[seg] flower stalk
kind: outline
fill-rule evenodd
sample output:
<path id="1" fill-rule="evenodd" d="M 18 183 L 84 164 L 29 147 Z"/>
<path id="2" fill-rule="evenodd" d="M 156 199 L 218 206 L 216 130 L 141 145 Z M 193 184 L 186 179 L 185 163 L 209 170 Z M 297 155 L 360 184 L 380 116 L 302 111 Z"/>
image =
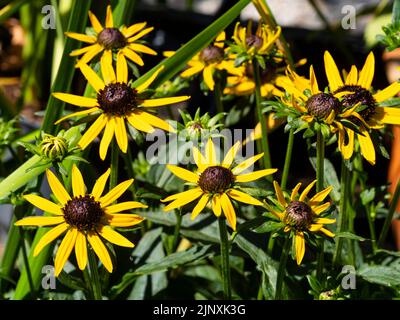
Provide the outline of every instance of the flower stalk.
<path id="1" fill-rule="evenodd" d="M 286 265 L 289 254 L 290 246 L 290 237 L 288 233 L 285 238 L 285 241 L 283 246 L 282 253 L 280 259 L 278 271 L 277 276 L 276 289 L 275 296 L 275 300 L 282 300 L 283 296 L 282 298 L 283 281 L 286 269 Z"/>
<path id="2" fill-rule="evenodd" d="M 324 170 L 325 148 L 325 143 L 323 135 L 321 131 L 318 131 L 317 135 L 316 150 L 316 176 L 317 180 L 316 185 L 316 191 L 319 192 L 323 190 L 324 186 Z M 318 279 L 321 279 L 323 271 L 324 265 L 324 237 L 319 242 L 319 248 L 317 256 L 317 267 L 316 274 Z"/>
<path id="3" fill-rule="evenodd" d="M 229 252 L 229 248 L 228 233 L 225 219 L 221 218 L 218 219 L 220 238 L 221 264 L 221 274 L 223 283 L 224 299 L 229 301 L 231 298 L 231 278 L 230 273 Z"/>
<path id="4" fill-rule="evenodd" d="M 294 137 L 294 129 L 290 129 L 289 134 L 288 140 L 286 153 L 284 166 L 282 176 L 281 185 L 282 190 L 286 190 L 287 185 L 287 181 L 289 172 L 292 154 L 293 149 Z"/>
<path id="5" fill-rule="evenodd" d="M 97 261 L 95 255 L 93 251 L 89 246 L 88 249 L 88 254 L 90 273 L 92 285 L 93 295 L 94 300 L 102 300 L 102 292 L 98 271 L 98 266 Z"/>

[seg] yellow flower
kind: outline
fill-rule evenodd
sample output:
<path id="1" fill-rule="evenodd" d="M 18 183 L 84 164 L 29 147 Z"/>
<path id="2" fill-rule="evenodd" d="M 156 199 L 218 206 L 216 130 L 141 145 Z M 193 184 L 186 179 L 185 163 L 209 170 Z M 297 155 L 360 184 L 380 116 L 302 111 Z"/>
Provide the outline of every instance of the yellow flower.
<path id="1" fill-rule="evenodd" d="M 265 169 L 243 174 L 242 172 L 254 164 L 263 154 L 256 155 L 247 159 L 231 169 L 236 154 L 240 147 L 240 142 L 237 142 L 227 153 L 221 163 L 217 162 L 216 155 L 216 151 L 213 142 L 209 139 L 206 146 L 204 157 L 197 148 L 193 147 L 193 154 L 195 162 L 198 168 L 195 173 L 177 166 L 171 165 L 167 166 L 170 171 L 178 177 L 192 184 L 195 188 L 170 196 L 160 201 L 165 202 L 173 201 L 164 208 L 165 212 L 185 205 L 195 200 L 200 199 L 190 215 L 193 220 L 201 213 L 209 202 L 211 202 L 214 214 L 218 217 L 223 213 L 232 229 L 236 231 L 236 215 L 231 199 L 248 204 L 259 206 L 264 205 L 260 201 L 245 193 L 237 189 L 238 183 L 254 181 L 262 177 L 275 173 L 278 169 Z"/>
<path id="2" fill-rule="evenodd" d="M 114 71 L 111 60 L 101 59 L 101 70 L 104 81 L 86 64 L 80 64 L 80 69 L 89 83 L 97 91 L 97 98 L 92 98 L 63 93 L 53 93 L 53 96 L 63 101 L 83 108 L 83 111 L 76 112 L 66 116 L 57 121 L 58 123 L 68 118 L 78 116 L 94 113 L 98 114 L 98 117 L 81 138 L 78 144 L 84 150 L 98 135 L 105 127 L 99 150 L 100 158 L 104 160 L 106 156 L 109 145 L 115 133 L 116 140 L 121 151 L 127 153 L 128 140 L 125 121 L 138 130 L 148 133 L 154 132 L 154 126 L 167 131 L 174 131 L 174 129 L 165 121 L 155 116 L 148 112 L 149 108 L 181 102 L 191 98 L 188 96 L 182 96 L 152 99 L 143 99 L 140 94 L 148 88 L 162 69 L 162 67 L 155 72 L 151 77 L 142 84 L 135 88 L 131 87 L 128 83 L 128 73 L 127 66 L 121 61 L 122 54 L 118 54 L 116 73 Z"/>
<path id="3" fill-rule="evenodd" d="M 275 30 L 271 30 L 270 26 L 265 24 L 260 21 L 255 34 L 252 33 L 252 21 L 249 21 L 247 28 L 240 26 L 240 22 L 237 23 L 235 27 L 234 33 L 232 37 L 235 43 L 246 52 L 251 56 L 258 55 L 269 55 L 276 41 L 280 36 L 281 32 L 281 28 L 278 26 Z"/>
<path id="4" fill-rule="evenodd" d="M 24 195 L 26 200 L 41 210 L 48 212 L 51 216 L 33 216 L 24 218 L 16 222 L 15 226 L 52 226 L 51 230 L 42 237 L 34 249 L 34 256 L 38 255 L 44 247 L 66 232 L 66 234 L 59 247 L 55 259 L 55 276 L 59 275 L 74 248 L 79 269 L 84 270 L 88 260 L 87 249 L 88 251 L 87 240 L 104 266 L 109 272 L 113 272 L 113 264 L 109 253 L 101 238 L 119 246 L 131 248 L 135 245 L 110 227 L 130 227 L 141 222 L 143 218 L 135 214 L 121 213 L 124 211 L 139 208 L 146 208 L 147 206 L 135 201 L 130 201 L 111 205 L 132 185 L 133 179 L 124 181 L 102 196 L 110 172 L 109 168 L 96 182 L 91 193 L 87 193 L 83 178 L 78 168 L 74 165 L 72 169 L 72 189 L 73 193 L 71 197 L 57 178 L 49 169 L 46 173 L 50 187 L 58 203 L 54 203 L 34 194 Z"/>
<path id="5" fill-rule="evenodd" d="M 349 146 L 343 155 L 345 159 L 349 159 L 353 155 L 355 133 L 359 142 L 362 155 L 370 163 L 374 165 L 376 161 L 375 149 L 369 133 L 369 129 L 378 129 L 382 128 L 384 124 L 389 124 L 400 125 L 400 109 L 396 108 L 379 106 L 380 103 L 396 95 L 400 90 L 400 82 L 395 82 L 384 89 L 376 93 L 372 93 L 372 85 L 375 69 L 375 59 L 372 51 L 368 56 L 363 67 L 359 72 L 354 64 L 343 81 L 335 62 L 329 52 L 325 52 L 324 58 L 325 62 L 325 68 L 331 91 L 338 97 L 342 99 L 342 104 L 346 107 L 355 108 L 363 104 L 366 108 L 358 113 L 361 117 L 358 118 L 360 127 L 360 133 L 356 133 L 349 128 L 344 128 L 348 136 Z"/>
<path id="6" fill-rule="evenodd" d="M 334 237 L 333 233 L 324 227 L 325 224 L 331 224 L 335 222 L 335 219 L 321 218 L 320 215 L 329 208 L 330 203 L 328 202 L 321 204 L 332 190 L 332 186 L 327 188 L 308 199 L 308 194 L 315 184 L 316 180 L 307 186 L 299 196 L 297 195 L 302 184 L 298 183 L 292 191 L 288 202 L 279 185 L 276 181 L 273 182 L 277 200 L 280 208 L 276 209 L 266 204 L 268 211 L 275 215 L 285 226 L 283 232 L 292 232 L 294 236 L 294 250 L 297 264 L 300 265 L 305 253 L 305 244 L 304 233 L 312 233 L 321 232 L 329 237 Z"/>
<path id="7" fill-rule="evenodd" d="M 189 68 L 182 72 L 180 76 L 184 78 L 188 78 L 202 72 L 203 78 L 206 85 L 212 92 L 215 86 L 214 75 L 215 70 L 227 70 L 233 73 L 235 73 L 234 61 L 231 59 L 225 59 L 224 41 L 225 41 L 225 32 L 221 32 L 217 37 L 213 44 L 208 46 L 195 55 L 188 63 Z M 163 54 L 168 57 L 172 56 L 176 52 L 168 51 Z"/>
<path id="8" fill-rule="evenodd" d="M 128 27 L 123 26 L 119 28 L 114 27 L 112 12 L 110 4 L 107 8 L 105 27 L 104 28 L 97 18 L 92 12 L 88 12 L 89 18 L 94 31 L 95 35 L 82 34 L 71 32 L 65 32 L 66 36 L 83 42 L 89 44 L 89 45 L 71 52 L 71 56 L 82 56 L 79 62 L 84 63 L 88 63 L 102 51 L 104 56 L 108 59 L 112 58 L 113 51 L 126 57 L 138 65 L 143 66 L 144 62 L 138 53 L 143 53 L 153 55 L 158 55 L 155 51 L 137 41 L 138 40 L 153 30 L 153 27 L 146 28 L 146 22 L 134 24 Z M 125 57 L 122 61 L 126 64 Z"/>

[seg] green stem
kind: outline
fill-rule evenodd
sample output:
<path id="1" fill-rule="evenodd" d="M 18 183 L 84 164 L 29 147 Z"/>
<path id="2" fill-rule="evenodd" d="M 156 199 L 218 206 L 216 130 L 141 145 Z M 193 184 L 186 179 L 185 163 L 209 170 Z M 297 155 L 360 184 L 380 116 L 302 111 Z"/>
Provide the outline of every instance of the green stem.
<path id="1" fill-rule="evenodd" d="M 268 136 L 267 125 L 262 109 L 261 83 L 260 71 L 258 63 L 254 58 L 253 62 L 253 66 L 255 82 L 256 85 L 255 90 L 256 107 L 258 120 L 260 122 L 262 135 L 261 140 L 262 150 L 259 150 L 259 152 L 264 152 L 263 161 L 264 169 L 272 168 L 271 167 L 270 154 L 270 150 L 268 140 Z M 271 175 L 266 178 L 272 182 L 272 177 Z"/>
<path id="2" fill-rule="evenodd" d="M 397 186 L 393 196 L 391 200 L 391 204 L 390 205 L 388 214 L 385 220 L 384 225 L 380 234 L 378 242 L 378 247 L 382 247 L 385 240 L 391 224 L 396 208 L 400 198 L 400 180 L 397 184 Z"/>
<path id="3" fill-rule="evenodd" d="M 94 300 L 93 288 L 92 285 L 90 277 L 90 274 L 88 268 L 85 268 L 82 272 L 87 291 L 87 296 L 88 300 Z"/>
<path id="4" fill-rule="evenodd" d="M 27 275 L 29 286 L 31 293 L 31 297 L 36 300 L 36 291 L 34 286 L 33 281 L 31 270 L 29 264 L 28 258 L 25 241 L 25 232 L 23 228 L 19 228 L 20 237 L 22 253 L 23 260 L 25 268 Z"/>
<path id="5" fill-rule="evenodd" d="M 325 143 L 324 138 L 320 130 L 317 134 L 316 153 L 316 178 L 317 176 L 316 191 L 318 192 L 322 191 L 324 187 L 324 170 L 325 148 Z M 317 256 L 317 268 L 316 273 L 317 279 L 321 280 L 323 274 L 324 264 L 324 238 L 319 239 L 319 248 Z"/>
<path id="6" fill-rule="evenodd" d="M 280 259 L 278 271 L 277 276 L 276 289 L 275 296 L 275 300 L 282 300 L 283 281 L 286 270 L 286 265 L 289 254 L 290 244 L 290 238 L 288 233 L 285 238 L 285 240 Z"/>
<path id="7" fill-rule="evenodd" d="M 230 273 L 229 254 L 229 250 L 228 233 L 225 219 L 219 217 L 218 221 L 219 225 L 220 240 L 221 260 L 221 274 L 223 283 L 224 297 L 225 300 L 231 300 L 231 280 Z"/>
<path id="8" fill-rule="evenodd" d="M 286 153 L 285 160 L 282 177 L 281 184 L 281 189 L 286 190 L 287 185 L 287 181 L 289 172 L 292 154 L 294 139 L 294 128 L 290 129 L 288 140 Z"/>
<path id="9" fill-rule="evenodd" d="M 216 79 L 214 91 L 214 95 L 215 99 L 217 113 L 222 113 L 224 112 L 224 108 L 222 98 L 222 92 L 221 83 L 220 79 Z"/>
<path id="10" fill-rule="evenodd" d="M 116 186 L 118 182 L 118 175 L 119 155 L 119 148 L 116 142 L 117 141 L 112 141 L 111 146 L 111 170 L 109 184 L 109 188 L 110 190 Z"/>
<path id="11" fill-rule="evenodd" d="M 371 216 L 371 206 L 369 206 L 365 208 L 365 209 L 368 222 L 371 240 L 371 245 L 373 254 L 375 254 L 377 249 L 376 235 L 374 221 Z"/>
<path id="12" fill-rule="evenodd" d="M 93 294 L 94 300 L 102 300 L 102 293 L 100 281 L 98 271 L 98 266 L 96 258 L 94 253 L 92 249 L 88 247 L 88 253 L 90 272 L 91 279 Z"/>
<path id="13" fill-rule="evenodd" d="M 182 221 L 182 217 L 181 210 L 175 210 L 176 222 L 173 238 L 172 247 L 171 253 L 175 252 L 178 244 L 179 237 L 181 226 Z"/>
<path id="14" fill-rule="evenodd" d="M 347 184 L 348 178 L 348 170 L 343 159 L 342 158 L 341 173 L 341 194 L 339 206 L 339 212 L 337 228 L 336 233 L 339 233 L 344 231 L 346 227 L 347 217 L 347 204 L 348 182 Z M 336 245 L 333 258 L 333 266 L 337 265 L 340 261 L 341 257 L 341 253 L 343 246 L 343 238 L 339 236 L 336 240 Z"/>
<path id="15" fill-rule="evenodd" d="M 124 159 L 126 170 L 127 168 L 128 176 L 131 178 L 135 178 L 134 171 L 132 166 L 133 162 L 131 150 L 129 145 L 128 143 L 128 148 L 127 153 L 123 154 L 122 153 L 123 161 Z M 133 200 L 137 199 L 136 198 L 136 194 L 135 185 L 133 184 L 131 184 L 130 189 L 132 193 Z"/>

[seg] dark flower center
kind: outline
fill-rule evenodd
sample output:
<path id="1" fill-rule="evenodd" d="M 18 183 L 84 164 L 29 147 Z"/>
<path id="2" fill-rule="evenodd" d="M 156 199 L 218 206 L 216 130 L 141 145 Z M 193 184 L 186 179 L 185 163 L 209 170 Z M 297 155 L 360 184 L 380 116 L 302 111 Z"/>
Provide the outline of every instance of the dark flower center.
<path id="1" fill-rule="evenodd" d="M 97 99 L 99 106 L 104 112 L 104 113 L 116 116 L 121 116 L 126 115 L 130 113 L 137 107 L 140 102 L 140 99 L 138 99 L 137 92 L 134 88 L 129 87 L 126 83 L 112 83 L 107 85 L 106 85 L 104 89 L 100 90 L 97 95 Z"/>
<path id="2" fill-rule="evenodd" d="M 298 230 L 304 230 L 308 228 L 311 224 L 313 220 L 313 213 L 311 207 L 307 204 L 301 201 L 293 201 L 289 203 L 286 209 L 284 219 L 284 223 L 288 224 Z"/>
<path id="3" fill-rule="evenodd" d="M 98 34 L 97 38 L 97 42 L 101 45 L 106 49 L 118 49 L 126 46 L 127 42 L 127 41 L 124 35 L 116 28 L 105 28 Z"/>
<path id="4" fill-rule="evenodd" d="M 260 49 L 263 44 L 263 39 L 260 37 L 256 35 L 250 35 L 246 36 L 246 42 L 247 46 L 252 47 L 254 47 L 256 49 Z"/>
<path id="5" fill-rule="evenodd" d="M 100 202 L 94 200 L 93 196 L 86 195 L 84 196 L 74 197 L 66 203 L 63 209 L 64 217 L 65 220 L 68 224 L 77 228 L 81 231 L 89 231 L 93 230 L 100 221 L 104 213 L 101 207 Z"/>
<path id="6" fill-rule="evenodd" d="M 337 93 L 346 91 L 350 91 L 352 93 L 344 95 L 342 99 L 342 103 L 344 107 L 352 107 L 359 103 L 367 107 L 363 110 L 359 112 L 359 113 L 362 118 L 367 121 L 374 115 L 376 106 L 376 101 L 371 92 L 360 86 L 356 85 L 346 85 L 334 91 Z"/>
<path id="7" fill-rule="evenodd" d="M 221 62 L 223 60 L 224 56 L 224 50 L 221 48 L 213 45 L 209 45 L 209 46 L 203 49 L 200 54 L 200 59 L 205 62 L 204 63 L 208 64 Z"/>
<path id="8" fill-rule="evenodd" d="M 342 107 L 340 102 L 337 98 L 330 94 L 326 93 L 319 93 L 314 95 L 309 98 L 306 104 L 306 108 L 311 115 L 315 116 L 320 119 L 325 119 L 329 116 L 332 111 L 334 111 L 335 115 L 339 113 Z"/>
<path id="9" fill-rule="evenodd" d="M 235 179 L 233 174 L 231 170 L 221 166 L 211 166 L 204 170 L 199 179 L 198 184 L 203 191 L 209 193 L 222 193 L 231 186 Z"/>

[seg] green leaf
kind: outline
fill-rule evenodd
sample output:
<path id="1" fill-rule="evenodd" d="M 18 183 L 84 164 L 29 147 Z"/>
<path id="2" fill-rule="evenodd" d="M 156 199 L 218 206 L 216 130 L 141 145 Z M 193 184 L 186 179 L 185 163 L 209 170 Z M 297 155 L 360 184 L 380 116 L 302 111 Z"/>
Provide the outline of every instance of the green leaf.
<path id="1" fill-rule="evenodd" d="M 254 229 L 254 232 L 259 233 L 267 233 L 278 230 L 284 227 L 285 225 L 284 223 L 275 221 L 268 221 L 266 222 L 260 226 Z"/>
<path id="2" fill-rule="evenodd" d="M 357 275 L 364 279 L 366 281 L 372 283 L 378 284 L 389 287 L 393 287 L 400 286 L 400 279 L 399 275 L 400 273 L 400 269 L 395 267 L 381 266 L 376 265 L 374 266 L 363 266 L 358 270 Z"/>
<path id="3" fill-rule="evenodd" d="M 349 239 L 354 240 L 361 241 L 365 241 L 369 239 L 367 239 L 357 235 L 350 232 L 341 232 L 336 234 L 335 233 L 335 237 L 340 237 Z"/>
<path id="4" fill-rule="evenodd" d="M 209 26 L 188 42 L 184 46 L 177 50 L 175 54 L 160 63 L 134 82 L 132 86 L 136 87 L 148 79 L 155 71 L 159 69 L 161 65 L 165 67 L 152 84 L 153 89 L 171 78 L 184 68 L 186 64 L 194 55 L 205 47 L 222 31 L 235 19 L 238 17 L 242 10 L 249 4 L 251 0 L 240 0 L 224 14 Z"/>

